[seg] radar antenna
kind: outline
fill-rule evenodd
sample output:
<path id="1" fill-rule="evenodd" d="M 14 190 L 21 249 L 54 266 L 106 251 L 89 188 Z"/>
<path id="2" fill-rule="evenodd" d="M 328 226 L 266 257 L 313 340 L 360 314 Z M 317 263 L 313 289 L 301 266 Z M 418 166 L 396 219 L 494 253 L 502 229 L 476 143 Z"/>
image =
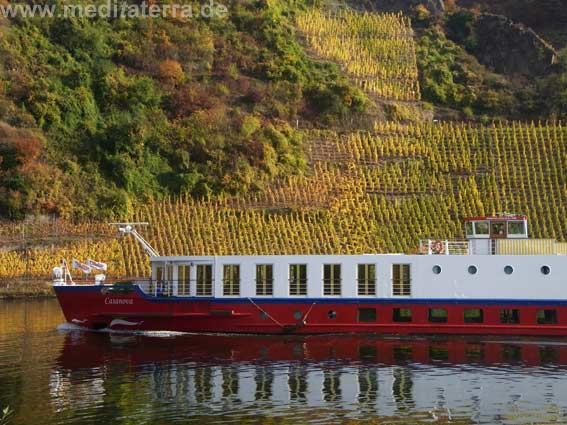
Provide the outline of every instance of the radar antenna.
<path id="1" fill-rule="evenodd" d="M 123 235 L 130 234 L 139 242 L 150 257 L 155 257 L 159 256 L 158 252 L 140 235 L 134 227 L 135 226 L 150 225 L 146 222 L 130 222 L 128 223 L 108 223 L 111 225 L 118 226 L 118 231 Z"/>

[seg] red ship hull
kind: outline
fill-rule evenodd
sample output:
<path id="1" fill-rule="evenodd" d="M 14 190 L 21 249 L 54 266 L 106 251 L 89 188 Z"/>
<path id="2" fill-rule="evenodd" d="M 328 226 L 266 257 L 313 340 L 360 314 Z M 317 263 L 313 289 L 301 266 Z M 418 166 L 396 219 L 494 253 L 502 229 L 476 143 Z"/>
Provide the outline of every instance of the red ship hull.
<path id="1" fill-rule="evenodd" d="M 111 293 L 109 286 L 84 285 L 53 286 L 67 321 L 91 329 L 111 328 L 117 330 L 170 331 L 208 333 L 296 334 L 363 333 L 394 334 L 446 334 L 567 336 L 567 301 L 428 299 L 406 299 L 402 300 L 380 299 L 318 299 L 232 298 L 226 299 L 208 298 L 156 297 L 146 296 L 137 285 L 128 293 L 122 294 Z M 556 324 L 542 324 L 537 322 L 537 313 L 545 308 L 556 311 Z M 501 323 L 500 314 L 503 309 L 518 310 L 520 323 Z M 465 323 L 464 309 L 482 309 L 482 323 Z M 446 323 L 430 322 L 429 311 L 433 308 L 447 310 Z M 393 312 L 396 308 L 410 309 L 412 313 L 411 322 L 394 321 Z M 371 323 L 358 321 L 360 308 L 376 309 L 376 317 Z"/>

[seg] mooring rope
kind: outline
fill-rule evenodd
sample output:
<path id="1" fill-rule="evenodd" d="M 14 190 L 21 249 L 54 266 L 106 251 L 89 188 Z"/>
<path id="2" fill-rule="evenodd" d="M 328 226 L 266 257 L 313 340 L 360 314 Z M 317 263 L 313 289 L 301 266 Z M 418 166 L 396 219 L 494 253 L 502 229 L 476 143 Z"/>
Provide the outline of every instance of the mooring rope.
<path id="1" fill-rule="evenodd" d="M 268 313 L 259 306 L 249 297 L 248 298 L 248 299 L 257 309 L 263 313 L 270 319 L 279 326 L 283 328 L 285 328 L 285 325 L 282 324 L 274 318 Z"/>
<path id="2" fill-rule="evenodd" d="M 306 321 L 308 316 L 312 310 L 314 306 L 317 303 L 315 302 L 314 301 L 305 315 L 302 320 L 303 324 L 306 324 Z"/>

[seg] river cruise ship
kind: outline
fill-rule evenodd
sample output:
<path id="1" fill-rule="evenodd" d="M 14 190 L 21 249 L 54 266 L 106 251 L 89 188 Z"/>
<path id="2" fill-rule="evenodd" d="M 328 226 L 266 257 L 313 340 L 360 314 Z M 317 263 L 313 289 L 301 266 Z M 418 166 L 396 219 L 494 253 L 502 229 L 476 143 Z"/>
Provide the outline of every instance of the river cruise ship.
<path id="1" fill-rule="evenodd" d="M 529 239 L 527 216 L 499 215 L 464 219 L 465 240 L 422 239 L 417 254 L 204 256 L 161 256 L 144 240 L 131 224 L 119 224 L 121 233 L 135 236 L 150 255 L 152 273 L 149 279 L 106 283 L 102 274 L 92 284 L 75 284 L 64 267 L 54 268 L 54 288 L 65 316 L 69 322 L 92 329 L 121 329 L 219 333 L 302 334 L 341 333 L 416 334 L 466 334 L 567 335 L 567 269 L 566 244 L 550 239 Z"/>

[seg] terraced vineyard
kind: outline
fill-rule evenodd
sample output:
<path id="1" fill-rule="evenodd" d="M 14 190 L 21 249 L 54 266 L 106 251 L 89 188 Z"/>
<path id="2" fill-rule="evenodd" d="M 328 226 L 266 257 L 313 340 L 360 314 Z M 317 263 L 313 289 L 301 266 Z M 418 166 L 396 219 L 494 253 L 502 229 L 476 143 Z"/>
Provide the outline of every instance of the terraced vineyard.
<path id="1" fill-rule="evenodd" d="M 461 216 L 502 212 L 525 213 L 529 215 L 531 236 L 567 240 L 567 127 L 561 123 L 521 123 L 514 122 L 487 127 L 449 123 L 410 125 L 388 123 L 377 124 L 373 132 L 336 133 L 331 131 L 311 132 L 308 150 L 312 166 L 312 175 L 289 178 L 262 193 L 246 199 L 195 201 L 190 199 L 168 200 L 143 206 L 129 220 L 148 221 L 152 224 L 144 233 L 159 252 L 175 254 L 242 254 L 416 252 L 419 238 L 462 237 Z M 62 256 L 105 260 L 111 263 L 112 274 L 145 275 L 148 269 L 147 258 L 133 239 L 102 241 L 98 239 L 68 243 L 64 250 L 58 247 L 33 249 L 0 253 L 0 277 L 24 274 L 35 275 L 48 275 L 51 268 Z"/>
<path id="2" fill-rule="evenodd" d="M 330 15 L 319 9 L 314 9 L 298 17 L 297 26 L 305 37 L 309 47 L 320 57 L 338 62 L 347 74 L 364 90 L 380 98 L 392 100 L 415 101 L 420 99 L 420 92 L 417 79 L 418 75 L 413 34 L 409 18 L 399 14 L 380 14 L 349 12 L 344 11 L 335 15 Z"/>
<path id="3" fill-rule="evenodd" d="M 529 214 L 531 236 L 567 240 L 567 127 L 561 123 L 511 123 L 483 126 L 454 123 L 425 123 L 406 125 L 390 122 L 377 122 L 371 132 L 309 131 L 305 136 L 311 171 L 309 175 L 285 177 L 263 191 L 246 197 L 197 201 L 190 199 L 164 200 L 142 205 L 126 221 L 148 221 L 152 226 L 141 230 L 160 253 L 167 254 L 250 254 L 416 252 L 420 238 L 458 238 L 462 236 L 461 216 L 506 212 Z M 401 15 L 390 14 L 380 15 L 343 12 L 333 16 L 314 10 L 299 16 L 297 25 L 316 55 L 340 63 L 348 75 L 362 87 L 377 97 L 392 100 L 415 101 L 419 99 L 415 52 L 410 21 Z M 117 239 L 113 229 L 100 223 L 71 223 L 58 220 L 48 223 L 0 224 L 3 249 L 0 253 L 0 279 L 18 276 L 47 276 L 62 257 L 108 261 L 111 276 L 138 276 L 148 274 L 148 259 L 132 238 Z"/>

